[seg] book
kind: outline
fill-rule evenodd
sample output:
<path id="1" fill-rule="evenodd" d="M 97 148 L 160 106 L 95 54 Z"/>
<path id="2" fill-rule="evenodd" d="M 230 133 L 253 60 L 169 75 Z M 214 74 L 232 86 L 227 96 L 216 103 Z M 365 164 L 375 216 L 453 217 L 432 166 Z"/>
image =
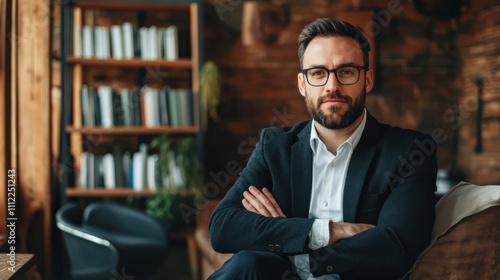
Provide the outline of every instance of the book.
<path id="1" fill-rule="evenodd" d="M 133 27 L 131 22 L 125 22 L 122 24 L 123 40 L 123 57 L 126 59 L 133 59 L 134 57 L 134 49 L 135 51 L 134 42 L 134 34 Z"/>
<path id="2" fill-rule="evenodd" d="M 81 39 L 82 43 L 81 42 L 82 48 L 82 56 L 85 58 L 93 58 L 94 56 L 94 42 L 93 37 L 94 39 L 94 34 L 93 27 L 87 25 L 82 27 L 82 41 Z"/>
<path id="3" fill-rule="evenodd" d="M 192 123 L 190 115 L 192 115 L 192 108 L 190 95 L 192 95 L 192 92 L 188 89 L 176 89 L 178 105 L 179 125 L 184 126 L 188 126 L 192 125 Z"/>
<path id="4" fill-rule="evenodd" d="M 132 171 L 133 183 L 133 189 L 136 191 L 140 191 L 144 189 L 144 176 L 145 176 L 143 167 L 145 164 L 145 159 L 143 159 L 143 155 L 140 151 L 133 153 L 133 167 Z"/>
<path id="5" fill-rule="evenodd" d="M 103 178 L 104 184 L 103 184 L 106 189 L 115 189 L 116 187 L 115 162 L 114 157 L 112 154 L 108 153 L 103 156 L 102 160 L 103 172 Z"/>
<path id="6" fill-rule="evenodd" d="M 148 189 L 155 191 L 158 189 L 157 182 L 156 177 L 157 179 L 157 173 L 156 175 L 157 170 L 157 166 L 159 161 L 159 156 L 156 154 L 152 154 L 147 157 L 147 183 Z"/>
<path id="7" fill-rule="evenodd" d="M 114 174 L 116 179 L 115 180 L 115 186 L 120 186 L 118 187 L 126 186 L 125 171 L 123 160 L 124 154 L 120 145 L 113 145 L 112 149 L 112 153 L 114 161 Z"/>
<path id="8" fill-rule="evenodd" d="M 145 189 L 147 182 L 147 175 L 146 171 L 147 165 L 146 166 L 147 156 L 147 145 L 143 143 L 144 144 L 140 144 L 139 151 L 133 154 L 133 190 L 140 191 Z"/>
<path id="9" fill-rule="evenodd" d="M 169 89 L 168 92 L 168 102 L 170 126 L 178 126 L 180 125 L 179 114 L 178 109 L 179 111 L 178 102 L 178 95 L 176 91 L 176 89 Z"/>
<path id="10" fill-rule="evenodd" d="M 148 43 L 147 43 L 149 59 L 159 59 L 158 55 L 160 50 L 159 51 L 158 44 L 158 34 L 157 27 L 155 26 L 150 26 L 147 30 L 148 34 L 147 37 Z"/>
<path id="11" fill-rule="evenodd" d="M 105 127 L 113 127 L 114 125 L 113 108 L 112 101 L 113 103 L 112 96 L 112 91 L 111 87 L 107 86 L 99 86 L 98 88 L 98 92 L 100 104 L 100 111 L 102 115 L 101 118 L 102 126 Z"/>
<path id="12" fill-rule="evenodd" d="M 87 152 L 83 152 L 80 157 L 80 168 L 79 181 L 79 185 L 82 189 L 86 189 L 89 187 L 88 174 L 88 169 L 89 159 L 88 154 Z"/>
<path id="13" fill-rule="evenodd" d="M 148 41 L 149 35 L 148 28 L 146 27 L 140 27 L 138 33 L 139 39 L 140 53 L 140 57 L 143 59 L 150 59 L 151 57 L 148 46 L 149 40 Z"/>
<path id="14" fill-rule="evenodd" d="M 121 168 L 123 169 L 123 186 L 131 187 L 131 182 L 134 182 L 130 180 L 130 172 L 131 156 L 130 152 L 127 151 L 123 153 L 122 160 Z"/>
<path id="15" fill-rule="evenodd" d="M 103 26 L 102 28 L 101 26 L 101 33 L 103 44 L 103 58 L 107 59 L 111 57 L 111 51 L 110 36 L 110 32 L 108 27 Z"/>
<path id="16" fill-rule="evenodd" d="M 168 101 L 168 95 L 167 97 L 169 87 L 165 87 L 159 91 L 159 104 L 160 124 L 162 126 L 168 126 L 169 124 L 169 120 Z"/>
<path id="17" fill-rule="evenodd" d="M 122 126 L 124 122 L 124 116 L 122 108 L 121 99 L 119 95 L 116 91 L 112 91 L 112 110 L 113 116 L 114 126 Z"/>
<path id="18" fill-rule="evenodd" d="M 131 94 L 129 90 L 127 89 L 120 89 L 118 92 L 121 102 L 121 109 L 123 117 L 123 125 L 128 126 L 132 126 L 133 124 L 133 111 L 131 99 Z"/>
<path id="19" fill-rule="evenodd" d="M 156 92 L 157 91 L 152 88 L 148 87 L 144 87 L 142 88 L 142 92 L 144 103 L 144 125 L 147 127 L 153 127 L 158 126 L 157 113 L 157 109 L 158 103 L 156 100 Z"/>
<path id="20" fill-rule="evenodd" d="M 94 45 L 94 57 L 97 58 L 103 58 L 103 51 L 104 49 L 102 39 L 103 41 L 103 37 L 101 35 L 101 27 L 97 26 L 93 28 L 93 33 L 94 41 L 93 39 Z"/>
<path id="21" fill-rule="evenodd" d="M 90 98 L 89 89 L 87 85 L 82 85 L 80 92 L 81 96 L 81 103 L 82 121 L 82 125 L 85 126 L 90 126 L 91 124 L 91 119 L 90 121 L 91 116 L 90 107 Z"/>
<path id="22" fill-rule="evenodd" d="M 133 125 L 137 126 L 141 126 L 142 124 L 142 113 L 141 100 L 141 96 L 140 92 L 139 92 L 132 94 L 132 109 L 134 122 Z"/>
<path id="23" fill-rule="evenodd" d="M 122 32 L 122 27 L 118 25 L 112 25 L 110 31 L 111 29 L 111 37 L 112 57 L 115 59 L 123 59 L 124 57 L 123 43 Z"/>
<path id="24" fill-rule="evenodd" d="M 178 59 L 178 34 L 177 27 L 173 25 L 167 28 L 165 32 L 165 41 L 166 57 L 164 57 L 168 60 L 174 60 Z"/>

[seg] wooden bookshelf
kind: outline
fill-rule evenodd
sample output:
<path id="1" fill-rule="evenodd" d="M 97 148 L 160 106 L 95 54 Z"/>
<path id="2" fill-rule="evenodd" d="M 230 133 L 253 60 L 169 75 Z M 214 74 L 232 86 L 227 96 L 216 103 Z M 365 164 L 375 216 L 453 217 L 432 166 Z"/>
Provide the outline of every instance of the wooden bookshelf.
<path id="1" fill-rule="evenodd" d="M 71 74 L 62 80 L 65 95 L 71 95 L 71 117 L 64 127 L 65 131 L 70 134 L 69 152 L 73 157 L 73 164 L 75 179 L 79 177 L 81 170 L 80 161 L 82 153 L 89 152 L 101 155 L 110 151 L 112 145 L 128 146 L 127 152 L 135 152 L 136 146 L 130 146 L 129 140 L 134 143 L 151 141 L 152 137 L 141 137 L 145 135 L 174 135 L 178 138 L 196 136 L 200 133 L 199 120 L 199 72 L 200 68 L 199 39 L 199 9 L 200 1 L 180 0 L 176 1 L 164 0 L 77 0 L 67 3 L 68 22 L 72 27 L 63 32 L 64 41 L 71 41 L 66 48 L 63 62 Z M 163 87 L 165 82 L 174 89 L 189 88 L 192 94 L 192 107 L 189 126 L 158 126 L 152 127 L 138 126 L 114 126 L 110 127 L 84 126 L 82 115 L 81 89 L 84 84 L 90 87 L 104 86 L 130 88 L 149 86 L 153 88 Z M 137 57 L 130 59 L 119 59 L 83 58 L 71 53 L 80 39 L 80 30 L 84 25 L 97 26 L 119 25 L 122 22 L 133 22 L 135 32 L 141 27 L 155 26 L 162 27 L 179 24 L 178 60 L 156 59 L 144 59 Z M 156 192 L 148 191 L 138 192 L 126 187 L 105 189 L 100 186 L 89 186 L 89 189 L 83 189 L 76 186 L 64 186 L 68 197 L 79 198 L 98 197 L 152 197 Z M 108 136 L 106 143 L 99 143 L 100 147 L 89 147 L 85 139 L 94 135 Z M 159 68 L 169 70 L 166 76 L 156 77 L 157 72 L 150 73 L 151 67 L 155 70 Z M 161 75 L 168 71 L 161 71 Z"/>

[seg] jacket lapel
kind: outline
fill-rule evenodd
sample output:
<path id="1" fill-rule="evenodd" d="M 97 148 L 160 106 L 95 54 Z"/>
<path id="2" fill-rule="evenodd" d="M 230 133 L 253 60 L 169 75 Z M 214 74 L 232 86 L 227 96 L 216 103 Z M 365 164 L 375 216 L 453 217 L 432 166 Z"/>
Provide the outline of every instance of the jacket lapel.
<path id="1" fill-rule="evenodd" d="M 368 114 L 365 128 L 361 138 L 352 155 L 348 170 L 348 171 L 344 188 L 343 207 L 343 214 L 344 222 L 355 222 L 356 213 L 361 192 L 363 188 L 366 175 L 371 164 L 376 148 L 375 142 L 380 136 L 380 127 L 378 122 L 369 114 Z"/>
<path id="2" fill-rule="evenodd" d="M 311 195 L 312 181 L 312 151 L 309 143 L 310 141 L 311 122 L 296 136 L 300 139 L 292 146 L 291 163 L 291 170 L 292 204 L 293 217 L 302 217 L 307 218 L 309 213 L 309 207 Z"/>

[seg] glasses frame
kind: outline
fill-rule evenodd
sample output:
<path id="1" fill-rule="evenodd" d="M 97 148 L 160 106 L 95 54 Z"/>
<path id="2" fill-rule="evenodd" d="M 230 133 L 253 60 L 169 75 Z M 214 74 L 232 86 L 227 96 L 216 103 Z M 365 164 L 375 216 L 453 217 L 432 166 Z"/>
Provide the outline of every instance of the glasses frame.
<path id="1" fill-rule="evenodd" d="M 357 83 L 359 81 L 361 70 L 365 70 L 365 72 L 369 69 L 365 66 L 353 65 L 345 65 L 338 68 L 330 69 L 329 69 L 323 66 L 320 66 L 308 68 L 302 70 L 302 74 L 305 76 L 307 81 L 309 85 L 316 87 L 325 86 L 328 81 L 331 73 L 333 72 L 338 83 L 342 85 L 353 85 Z M 352 83 L 341 83 L 337 75 L 337 71 L 347 67 L 352 67 L 357 69 L 358 71 L 358 76 L 356 81 Z M 312 69 L 321 69 L 326 70 L 328 74 L 326 79 L 324 83 L 320 85 L 315 85 L 311 84 L 308 78 L 307 72 Z"/>

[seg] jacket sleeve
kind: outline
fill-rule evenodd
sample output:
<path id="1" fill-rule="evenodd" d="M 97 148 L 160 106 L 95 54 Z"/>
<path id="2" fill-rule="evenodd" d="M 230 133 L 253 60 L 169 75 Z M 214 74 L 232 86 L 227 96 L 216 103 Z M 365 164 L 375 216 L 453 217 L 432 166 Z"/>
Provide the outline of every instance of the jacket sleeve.
<path id="1" fill-rule="evenodd" d="M 332 245 L 310 252 L 310 261 L 311 271 L 315 277 L 322 275 L 334 273 L 341 274 L 342 279 L 395 279 L 400 277 L 409 270 L 421 251 L 429 244 L 435 216 L 435 195 L 437 166 L 434 140 L 427 136 L 422 136 L 411 143 L 406 151 L 394 157 L 398 162 L 389 168 L 384 168 L 378 172 L 378 176 L 383 176 L 390 192 L 381 209 L 376 227 L 344 240 L 339 241 Z M 434 149 L 422 149 L 421 143 L 429 143 Z"/>
<path id="2" fill-rule="evenodd" d="M 270 251 L 287 254 L 293 254 L 308 253 L 307 247 L 309 242 L 308 234 L 315 219 L 298 218 L 279 218 L 265 217 L 246 210 L 242 205 L 243 193 L 251 185 L 261 189 L 267 186 L 273 193 L 273 188 L 277 188 L 277 182 L 273 182 L 270 167 L 266 158 L 266 144 L 273 140 L 272 134 L 265 136 L 269 129 L 264 129 L 246 167 L 241 173 L 239 178 L 212 213 L 209 223 L 209 231 L 212 247 L 217 251 L 223 253 L 233 253 L 243 250 L 249 250 Z M 273 172 L 281 172 L 281 170 L 273 170 Z M 289 217 L 292 213 L 284 213 Z"/>

